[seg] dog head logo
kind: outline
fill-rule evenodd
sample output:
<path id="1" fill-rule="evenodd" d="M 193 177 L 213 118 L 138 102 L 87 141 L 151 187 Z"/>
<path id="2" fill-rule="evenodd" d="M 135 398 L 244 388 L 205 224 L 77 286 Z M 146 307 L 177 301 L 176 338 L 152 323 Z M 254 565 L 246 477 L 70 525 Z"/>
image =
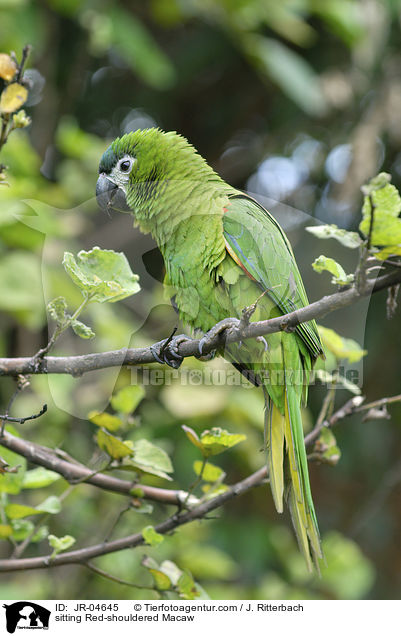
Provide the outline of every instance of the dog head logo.
<path id="1" fill-rule="evenodd" d="M 22 629 L 48 629 L 49 620 L 51 612 L 45 608 L 35 603 L 26 601 L 21 601 L 9 605 L 5 604 L 3 606 L 6 611 L 6 625 L 8 633 L 13 634 L 17 628 Z"/>

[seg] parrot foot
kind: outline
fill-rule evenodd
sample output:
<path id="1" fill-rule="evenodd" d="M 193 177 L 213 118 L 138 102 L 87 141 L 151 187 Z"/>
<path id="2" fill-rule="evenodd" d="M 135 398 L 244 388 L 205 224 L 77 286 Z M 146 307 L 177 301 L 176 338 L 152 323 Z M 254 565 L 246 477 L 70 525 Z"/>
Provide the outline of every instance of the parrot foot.
<path id="1" fill-rule="evenodd" d="M 222 336 L 227 330 L 234 329 L 239 329 L 241 325 L 241 320 L 234 318 L 227 318 L 222 320 L 214 326 L 200 339 L 198 347 L 199 357 L 204 357 L 205 355 L 203 352 L 205 347 L 210 345 L 216 338 L 218 336 Z M 212 351 L 218 348 L 214 345 Z"/>
<path id="2" fill-rule="evenodd" d="M 175 330 L 172 335 L 168 338 L 154 344 L 150 348 L 151 352 L 155 360 L 161 364 L 166 364 L 174 369 L 178 369 L 182 363 L 184 358 L 178 352 L 179 345 L 186 341 L 192 340 L 191 338 L 183 334 L 175 336 Z"/>

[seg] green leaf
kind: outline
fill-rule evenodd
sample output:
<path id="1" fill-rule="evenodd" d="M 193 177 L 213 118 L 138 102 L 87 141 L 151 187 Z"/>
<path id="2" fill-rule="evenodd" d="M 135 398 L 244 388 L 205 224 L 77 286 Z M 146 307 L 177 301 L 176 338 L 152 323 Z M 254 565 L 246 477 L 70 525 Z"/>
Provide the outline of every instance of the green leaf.
<path id="1" fill-rule="evenodd" d="M 31 539 L 32 544 L 33 543 L 38 543 L 47 538 L 49 534 L 49 530 L 48 526 L 44 525 L 43 525 L 38 528 L 37 532 L 35 532 Z"/>
<path id="2" fill-rule="evenodd" d="M 149 568 L 149 571 L 152 576 L 153 577 L 156 589 L 163 591 L 169 590 L 171 587 L 171 582 L 168 576 L 159 570 Z"/>
<path id="3" fill-rule="evenodd" d="M 160 567 L 155 560 L 149 557 L 144 557 L 142 561 L 142 565 L 147 569 L 152 576 L 156 588 L 161 591 L 166 591 L 172 588 L 172 582 L 170 578 L 166 573 L 162 571 Z"/>
<path id="4" fill-rule="evenodd" d="M 24 519 L 13 519 L 11 523 L 13 540 L 18 541 L 22 541 L 28 537 L 33 531 L 35 526 L 31 521 Z"/>
<path id="5" fill-rule="evenodd" d="M 220 428 L 213 428 L 209 431 L 204 431 L 201 435 L 201 442 L 207 456 L 210 455 L 217 455 L 245 440 L 246 436 L 243 434 L 232 434 L 225 430 Z"/>
<path id="6" fill-rule="evenodd" d="M 389 214 L 394 217 L 398 216 L 401 210 L 401 198 L 396 187 L 388 182 L 383 183 L 365 186 L 365 194 L 362 212 L 363 217 L 367 216 L 370 217 L 372 205 L 371 204 L 371 198 L 376 212 L 380 213 L 383 212 Z M 391 178 L 390 175 L 386 175 L 386 176 Z"/>
<path id="7" fill-rule="evenodd" d="M 356 341 L 341 336 L 333 330 L 322 326 L 318 324 L 318 329 L 324 348 L 326 348 L 330 351 L 339 359 L 348 359 L 350 363 L 358 362 L 361 358 L 367 354 L 367 350 L 362 349 Z"/>
<path id="8" fill-rule="evenodd" d="M 93 411 L 88 414 L 88 419 L 96 425 L 103 428 L 107 429 L 109 431 L 114 432 L 120 429 L 124 424 L 120 418 L 114 415 L 105 412 L 101 413 Z"/>
<path id="9" fill-rule="evenodd" d="M 76 539 L 70 535 L 66 535 L 62 537 L 58 537 L 52 534 L 48 535 L 49 546 L 53 548 L 53 550 L 51 557 L 52 558 L 62 551 L 68 550 L 75 543 Z"/>
<path id="10" fill-rule="evenodd" d="M 334 466 L 337 464 L 340 459 L 341 455 L 341 451 L 337 445 L 336 439 L 332 431 L 328 428 L 324 427 L 321 431 L 318 438 L 315 443 L 314 451 L 318 453 L 322 460 Z"/>
<path id="11" fill-rule="evenodd" d="M 96 335 L 94 331 L 88 326 L 82 322 L 76 319 L 75 319 L 71 321 L 71 326 L 75 334 L 84 339 L 90 339 L 94 337 Z"/>
<path id="12" fill-rule="evenodd" d="M 180 597 L 186 600 L 192 600 L 198 597 L 199 593 L 192 575 L 188 570 L 182 571 L 182 573 L 177 582 L 176 586 L 180 595 Z"/>
<path id="13" fill-rule="evenodd" d="M 353 249 L 358 247 L 362 244 L 362 240 L 358 233 L 345 230 L 337 227 L 337 225 L 332 224 L 330 225 L 323 225 L 309 226 L 304 229 L 320 239 L 328 239 L 332 238 L 336 240 L 346 247 Z"/>
<path id="14" fill-rule="evenodd" d="M 92 301 L 101 302 L 115 302 L 137 293 L 140 289 L 137 275 L 133 274 L 124 254 L 115 252 L 111 250 L 103 250 L 98 247 L 87 252 L 83 250 L 78 253 L 77 257 L 67 251 L 64 255 L 63 264 L 66 271 L 85 296 L 90 296 Z"/>
<path id="15" fill-rule="evenodd" d="M 147 544 L 153 547 L 157 546 L 164 540 L 164 536 L 157 532 L 152 525 L 144 527 L 142 531 L 142 535 L 146 543 Z"/>
<path id="16" fill-rule="evenodd" d="M 26 472 L 23 478 L 22 484 L 22 488 L 26 489 L 41 488 L 45 487 L 59 480 L 62 477 L 57 473 L 42 467 L 37 468 L 33 469 Z"/>
<path id="17" fill-rule="evenodd" d="M 51 514 L 58 514 L 61 510 L 62 506 L 59 497 L 55 496 L 50 496 L 44 500 L 41 504 L 37 506 L 37 510 L 41 512 L 45 512 Z"/>
<path id="18" fill-rule="evenodd" d="M 97 438 L 97 442 L 100 448 L 110 455 L 114 459 L 119 460 L 123 458 L 133 454 L 133 450 L 129 445 L 115 437 L 106 432 L 101 429 L 98 431 Z"/>
<path id="19" fill-rule="evenodd" d="M 375 210 L 374 214 L 373 227 L 371 238 L 371 242 L 373 245 L 384 246 L 397 244 L 401 243 L 401 219 L 395 218 L 392 214 L 382 211 Z M 368 236 L 370 227 L 370 215 L 362 220 L 359 227 L 360 231 L 366 236 Z"/>
<path id="20" fill-rule="evenodd" d="M 32 515 L 42 514 L 42 512 L 36 508 L 30 506 L 14 503 L 5 505 L 5 513 L 9 519 L 20 519 Z"/>
<path id="21" fill-rule="evenodd" d="M 65 325 L 67 318 L 66 312 L 67 308 L 67 303 L 65 297 L 59 296 L 48 303 L 47 310 L 53 320 L 57 322 L 60 325 Z"/>
<path id="22" fill-rule="evenodd" d="M 0 524 L 0 539 L 4 539 L 2 540 L 9 538 L 13 533 L 13 529 L 11 525 L 7 524 Z"/>
<path id="23" fill-rule="evenodd" d="M 371 241 L 373 245 L 393 246 L 401 243 L 401 221 L 398 217 L 401 211 L 401 198 L 398 191 L 394 185 L 390 184 L 391 176 L 386 173 L 381 173 L 362 188 L 365 195 L 362 211 L 363 220 L 360 224 L 359 228 L 364 235 L 368 236 L 370 230 L 372 206 L 372 201 L 374 206 L 373 228 L 371 236 Z"/>
<path id="24" fill-rule="evenodd" d="M 0 492 L 11 494 L 18 494 L 21 490 L 26 470 L 27 462 L 25 458 L 10 450 L 2 447 L 0 453 L 1 457 L 6 464 L 11 468 L 17 469 L 16 472 L 5 472 L 0 475 Z M 7 427 L 7 431 L 11 429 L 11 427 Z"/>
<path id="25" fill-rule="evenodd" d="M 203 456 L 206 457 L 219 454 L 232 447 L 247 438 L 242 434 L 232 434 L 225 430 L 217 427 L 210 430 L 203 431 L 200 438 L 196 434 L 190 427 L 183 425 L 182 428 L 185 432 L 188 438 L 195 446 L 201 450 Z"/>
<path id="26" fill-rule="evenodd" d="M 390 183 L 392 178 L 389 173 L 381 172 L 370 180 L 367 184 L 365 184 L 361 187 L 361 191 L 362 191 L 364 195 L 368 195 L 372 193 L 377 190 L 384 188 Z"/>
<path id="27" fill-rule="evenodd" d="M 374 253 L 374 257 L 377 259 L 381 260 L 385 260 L 392 256 L 401 256 L 401 245 L 391 245 L 379 251 Z"/>
<path id="28" fill-rule="evenodd" d="M 327 257 L 321 254 L 312 264 L 313 269 L 320 274 L 323 271 L 329 271 L 333 276 L 332 280 L 332 284 L 341 285 L 347 285 L 351 283 L 354 279 L 354 275 L 352 274 L 347 275 L 341 265 L 331 258 Z"/>
<path id="29" fill-rule="evenodd" d="M 327 106 L 319 78 L 310 64 L 302 56 L 279 41 L 256 34 L 247 34 L 243 39 L 243 44 L 249 56 L 262 73 L 270 78 L 301 108 L 310 115 L 320 116 L 325 113 Z"/>
<path id="30" fill-rule="evenodd" d="M 198 448 L 203 452 L 203 446 L 199 439 L 199 438 L 195 431 L 191 428 L 185 425 L 182 425 L 182 428 L 191 443 Z"/>
<path id="31" fill-rule="evenodd" d="M 117 411 L 125 414 L 129 414 L 133 412 L 145 396 L 145 391 L 142 386 L 134 385 L 122 387 L 111 399 L 111 406 Z"/>
<path id="32" fill-rule="evenodd" d="M 202 480 L 209 482 L 215 482 L 225 477 L 225 472 L 219 467 L 212 464 L 208 462 L 204 465 L 205 464 L 201 461 L 198 460 L 194 462 L 193 467 L 195 472 L 198 476 L 202 473 Z M 203 466 L 203 471 L 201 470 Z"/>
<path id="33" fill-rule="evenodd" d="M 170 458 L 166 452 L 145 439 L 138 439 L 133 444 L 133 457 L 128 460 L 125 464 L 125 466 L 129 465 L 143 472 L 156 475 L 168 480 L 172 479 L 167 473 L 173 472 L 173 467 Z"/>

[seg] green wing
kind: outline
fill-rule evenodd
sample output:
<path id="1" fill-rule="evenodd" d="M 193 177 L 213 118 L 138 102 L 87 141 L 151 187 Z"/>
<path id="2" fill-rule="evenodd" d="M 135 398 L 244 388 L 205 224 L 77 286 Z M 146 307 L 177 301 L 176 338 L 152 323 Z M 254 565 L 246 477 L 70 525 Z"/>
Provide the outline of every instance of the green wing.
<path id="1" fill-rule="evenodd" d="M 247 195 L 243 194 L 229 195 L 229 204 L 223 217 L 223 230 L 227 248 L 230 254 L 246 273 L 257 282 L 263 291 L 267 290 L 267 294 L 284 313 L 292 312 L 309 304 L 303 283 L 289 241 L 278 223 L 269 212 L 262 207 L 259 203 Z M 296 326 L 296 331 L 314 358 L 323 353 L 320 339 L 315 321 L 311 321 Z"/>

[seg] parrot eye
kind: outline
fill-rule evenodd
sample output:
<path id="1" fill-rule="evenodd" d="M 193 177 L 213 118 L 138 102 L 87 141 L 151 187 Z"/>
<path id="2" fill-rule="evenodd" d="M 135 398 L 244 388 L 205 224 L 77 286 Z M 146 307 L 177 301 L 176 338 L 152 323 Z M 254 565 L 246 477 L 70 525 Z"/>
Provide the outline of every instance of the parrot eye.
<path id="1" fill-rule="evenodd" d="M 120 171 L 126 173 L 130 171 L 132 164 L 131 160 L 129 159 L 124 159 L 120 161 L 119 166 Z"/>

